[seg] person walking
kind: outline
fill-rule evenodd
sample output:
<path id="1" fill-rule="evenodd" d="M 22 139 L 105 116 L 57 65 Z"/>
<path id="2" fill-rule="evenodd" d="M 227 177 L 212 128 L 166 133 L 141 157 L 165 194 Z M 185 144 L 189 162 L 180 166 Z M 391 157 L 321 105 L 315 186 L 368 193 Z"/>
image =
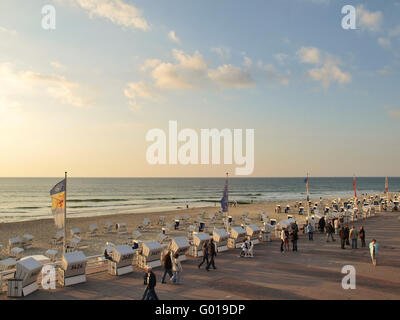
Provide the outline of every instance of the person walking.
<path id="1" fill-rule="evenodd" d="M 323 216 L 319 221 L 318 223 L 319 227 L 321 233 L 323 233 L 325 229 L 325 219 Z"/>
<path id="2" fill-rule="evenodd" d="M 345 249 L 346 235 L 346 233 L 344 228 L 343 225 L 339 232 L 339 236 L 341 240 L 341 249 Z"/>
<path id="3" fill-rule="evenodd" d="M 311 223 L 309 223 L 307 227 L 307 231 L 308 235 L 310 241 L 313 241 L 313 235 L 314 229 Z"/>
<path id="4" fill-rule="evenodd" d="M 157 295 L 155 291 L 156 281 L 156 277 L 154 273 L 153 274 L 152 269 L 151 267 L 147 267 L 145 276 L 144 277 L 144 283 L 146 286 L 146 288 L 143 295 L 141 300 L 159 300 Z"/>
<path id="5" fill-rule="evenodd" d="M 216 255 L 216 248 L 212 238 L 209 240 L 208 249 L 208 255 L 210 260 L 209 261 L 207 265 L 206 269 L 208 272 L 210 267 L 212 264 L 213 269 L 216 269 L 214 259 Z"/>
<path id="6" fill-rule="evenodd" d="M 366 247 L 365 236 L 365 230 L 363 226 L 361 226 L 359 232 L 359 236 L 361 240 L 361 247 Z"/>
<path id="7" fill-rule="evenodd" d="M 181 263 L 179 260 L 179 254 L 177 253 L 175 253 L 172 260 L 172 266 L 173 276 L 171 279 L 172 282 L 179 285 L 181 277 L 181 273 L 183 270 Z"/>
<path id="8" fill-rule="evenodd" d="M 281 231 L 281 235 L 280 236 L 281 240 L 281 244 L 280 251 L 283 252 L 284 252 L 285 238 L 285 229 L 284 227 Z"/>
<path id="9" fill-rule="evenodd" d="M 338 227 L 340 226 L 339 219 L 337 218 L 335 218 L 334 222 L 335 234 L 338 235 L 339 231 L 340 228 Z"/>
<path id="10" fill-rule="evenodd" d="M 209 262 L 208 255 L 208 244 L 206 241 L 203 245 L 202 250 L 202 255 L 203 255 L 201 263 L 198 266 L 199 270 L 200 268 L 203 264 L 205 262 L 206 262 L 206 266 L 207 266 Z"/>
<path id="11" fill-rule="evenodd" d="M 243 239 L 242 245 L 241 248 L 242 249 L 240 253 L 240 257 L 246 256 L 247 253 L 249 249 L 249 244 L 247 239 Z"/>
<path id="12" fill-rule="evenodd" d="M 162 259 L 162 265 L 164 269 L 164 273 L 162 277 L 161 282 L 163 284 L 165 284 L 165 278 L 167 274 L 169 275 L 170 279 L 173 277 L 172 267 L 172 263 L 171 254 L 168 250 L 163 256 Z"/>
<path id="13" fill-rule="evenodd" d="M 345 228 L 346 238 L 346 245 L 348 246 L 350 245 L 349 238 L 349 234 L 350 232 L 348 224 L 346 224 L 344 230 Z"/>
<path id="14" fill-rule="evenodd" d="M 335 240 L 333 236 L 334 230 L 331 222 L 329 222 L 326 227 L 326 242 L 329 242 L 329 237 L 331 237 L 332 241 L 336 241 Z"/>
<path id="15" fill-rule="evenodd" d="M 292 243 L 292 249 L 293 253 L 295 250 L 296 252 L 298 251 L 297 249 L 298 233 L 298 232 L 295 228 L 290 234 L 290 239 Z"/>
<path id="16" fill-rule="evenodd" d="M 379 245 L 376 240 L 377 239 L 373 239 L 369 245 L 370 252 L 372 263 L 375 267 L 377 264 L 377 257 L 379 249 Z"/>
<path id="17" fill-rule="evenodd" d="M 355 226 L 353 225 L 350 231 L 349 235 L 349 239 L 351 239 L 352 250 L 353 249 L 357 249 L 358 232 L 355 228 Z"/>
<path id="18" fill-rule="evenodd" d="M 284 236 L 285 240 L 284 238 L 285 251 L 289 251 L 290 250 L 289 245 L 289 240 L 290 234 L 288 229 L 286 227 L 284 233 L 285 235 Z"/>

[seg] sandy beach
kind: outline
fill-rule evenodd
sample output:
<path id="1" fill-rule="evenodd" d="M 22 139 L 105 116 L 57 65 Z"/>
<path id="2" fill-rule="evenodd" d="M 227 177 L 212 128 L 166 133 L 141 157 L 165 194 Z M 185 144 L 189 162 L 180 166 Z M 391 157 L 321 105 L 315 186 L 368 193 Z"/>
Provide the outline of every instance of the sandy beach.
<path id="1" fill-rule="evenodd" d="M 141 213 L 105 215 L 94 217 L 68 217 L 67 222 L 67 239 L 71 239 L 70 232 L 71 228 L 79 228 L 83 239 L 80 249 L 87 255 L 94 255 L 102 253 L 102 249 L 107 241 L 111 242 L 117 245 L 127 242 L 129 237 L 132 233 L 142 222 L 144 218 L 150 218 L 152 222 L 152 226 L 147 231 L 142 233 L 140 240 L 147 240 L 156 239 L 161 230 L 161 226 L 155 225 L 159 220 L 159 216 L 165 216 L 166 222 L 173 223 L 177 215 L 182 217 L 187 214 L 192 218 L 186 224 L 191 224 L 194 220 L 203 210 L 207 212 L 205 221 L 206 225 L 206 231 L 212 231 L 215 226 L 223 228 L 223 224 L 221 219 L 215 223 L 208 219 L 208 214 L 220 211 L 220 205 L 213 207 L 193 208 L 176 210 L 164 212 Z M 33 248 L 26 250 L 24 256 L 29 255 L 44 254 L 44 252 L 52 247 L 50 242 L 57 232 L 53 219 L 42 219 L 44 220 L 26 221 L 0 224 L 0 242 L 5 248 L 9 239 L 17 236 L 21 237 L 25 234 L 30 234 L 34 236 Z M 243 204 L 229 208 L 229 213 L 233 218 L 233 224 L 236 225 L 243 223 L 240 219 L 244 211 L 248 211 L 249 217 L 253 223 L 260 225 L 262 224 L 258 216 L 260 210 L 264 210 L 270 218 L 274 218 L 278 221 L 287 218 L 286 213 L 275 214 L 275 208 L 277 204 L 281 205 L 283 211 L 287 204 L 291 205 L 292 210 L 290 214 L 294 215 L 298 221 L 304 220 L 306 216 L 297 214 L 298 208 L 294 208 L 296 201 L 289 202 L 271 202 L 265 203 Z M 124 235 L 119 235 L 115 232 L 106 234 L 102 231 L 107 221 L 115 223 L 125 222 L 127 226 L 128 234 Z M 86 235 L 91 224 L 97 224 L 99 228 L 99 234 L 93 238 Z M 187 235 L 187 231 L 180 227 L 180 230 L 171 230 L 171 236 Z M 1 258 L 5 257 L 4 251 Z M 62 249 L 59 245 L 58 249 Z"/>

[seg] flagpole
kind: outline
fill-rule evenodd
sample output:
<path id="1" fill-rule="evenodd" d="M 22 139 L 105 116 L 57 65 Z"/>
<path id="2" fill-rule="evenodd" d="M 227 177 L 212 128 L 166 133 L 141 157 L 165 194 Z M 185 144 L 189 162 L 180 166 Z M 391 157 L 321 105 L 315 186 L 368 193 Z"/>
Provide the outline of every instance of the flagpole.
<path id="1" fill-rule="evenodd" d="M 226 173 L 227 185 L 227 217 L 229 214 L 229 197 L 228 182 L 228 172 Z"/>
<path id="2" fill-rule="evenodd" d="M 310 204 L 309 189 L 309 174 L 307 171 L 307 180 L 308 186 L 307 191 L 307 195 L 308 201 L 307 199 L 308 209 L 308 220 L 310 217 Z"/>
<path id="3" fill-rule="evenodd" d="M 65 172 L 65 195 L 64 212 L 64 229 L 63 246 L 63 254 L 66 253 L 66 239 L 67 235 L 66 230 L 66 224 L 67 206 L 67 172 Z"/>

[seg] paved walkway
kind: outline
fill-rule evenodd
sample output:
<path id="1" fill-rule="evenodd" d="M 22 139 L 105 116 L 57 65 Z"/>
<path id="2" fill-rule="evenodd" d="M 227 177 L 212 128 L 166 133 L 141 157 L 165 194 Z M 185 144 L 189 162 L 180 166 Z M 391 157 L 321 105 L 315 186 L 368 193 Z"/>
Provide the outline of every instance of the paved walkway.
<path id="1" fill-rule="evenodd" d="M 313 243 L 305 236 L 301 235 L 298 245 L 299 252 L 279 253 L 280 244 L 278 240 L 268 243 L 263 243 L 255 246 L 255 258 L 238 258 L 239 250 L 229 251 L 218 255 L 216 259 L 217 270 L 197 269 L 197 259 L 189 257 L 188 261 L 183 263 L 183 281 L 182 285 L 160 284 L 161 269 L 155 269 L 158 281 L 156 289 L 159 299 L 330 299 L 400 299 L 400 228 L 399 213 L 387 213 L 359 222 L 355 226 L 365 225 L 367 238 L 367 245 L 372 238 L 376 238 L 380 244 L 380 251 L 377 268 L 371 265 L 369 255 L 369 250 L 365 248 L 354 250 L 348 248 L 344 251 L 340 247 L 340 241 L 325 243 L 325 235 L 315 234 Z M 23 299 L 140 299 L 144 289 L 143 282 L 144 272 L 136 269 L 133 274 L 118 277 L 114 277 L 104 272 L 88 276 L 86 283 L 64 288 L 58 288 L 54 291 L 41 290 Z M 356 290 L 342 290 L 341 281 L 344 276 L 340 269 L 345 265 L 353 265 L 356 270 Z M 0 299 L 5 299 L 3 294 Z"/>

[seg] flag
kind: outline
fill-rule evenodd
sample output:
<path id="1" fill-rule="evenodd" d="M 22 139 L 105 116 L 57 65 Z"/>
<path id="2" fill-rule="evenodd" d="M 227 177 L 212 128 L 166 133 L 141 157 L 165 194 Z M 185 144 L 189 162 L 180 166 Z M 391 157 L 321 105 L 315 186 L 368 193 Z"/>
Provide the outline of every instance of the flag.
<path id="1" fill-rule="evenodd" d="M 354 195 L 356 199 L 357 197 L 356 182 L 356 179 L 354 175 L 353 177 L 353 183 Z"/>
<path id="2" fill-rule="evenodd" d="M 66 198 L 66 179 L 65 179 L 55 185 L 51 190 L 50 193 L 52 200 L 52 205 L 51 210 L 53 214 L 55 222 L 56 227 L 59 228 L 63 228 L 64 224 L 64 214 Z"/>
<path id="3" fill-rule="evenodd" d="M 228 178 L 226 178 L 223 194 L 223 196 L 221 200 L 221 204 L 222 212 L 228 212 L 228 204 L 229 206 L 228 197 Z"/>
<path id="4" fill-rule="evenodd" d="M 309 186 L 308 177 L 309 176 L 307 176 L 304 181 L 306 183 L 307 195 L 307 203 L 310 199 Z"/>
<path id="5" fill-rule="evenodd" d="M 387 176 L 385 179 L 385 188 L 387 194 L 389 190 L 388 178 Z"/>

